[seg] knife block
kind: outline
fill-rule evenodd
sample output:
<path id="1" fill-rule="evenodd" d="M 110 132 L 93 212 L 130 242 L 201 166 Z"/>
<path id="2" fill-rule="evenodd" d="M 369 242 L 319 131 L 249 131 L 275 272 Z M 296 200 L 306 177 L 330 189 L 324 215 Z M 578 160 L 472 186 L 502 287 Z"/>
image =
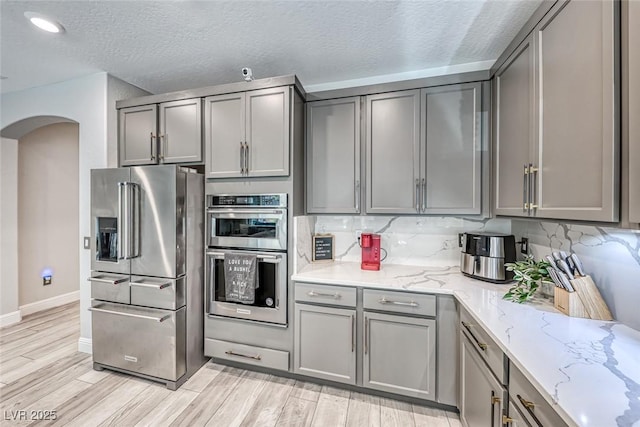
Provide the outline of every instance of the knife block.
<path id="1" fill-rule="evenodd" d="M 574 317 L 588 318 L 598 320 L 614 320 L 605 302 L 602 298 L 595 284 L 590 276 L 578 276 L 570 282 L 576 292 L 569 292 L 558 287 L 554 288 L 554 307 L 565 314 Z"/>

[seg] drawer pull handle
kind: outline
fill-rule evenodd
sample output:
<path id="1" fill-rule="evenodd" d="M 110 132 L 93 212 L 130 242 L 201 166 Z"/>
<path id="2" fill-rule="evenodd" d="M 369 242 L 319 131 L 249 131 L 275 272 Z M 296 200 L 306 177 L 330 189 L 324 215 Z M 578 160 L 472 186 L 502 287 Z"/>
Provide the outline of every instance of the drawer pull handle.
<path id="1" fill-rule="evenodd" d="M 105 279 L 97 277 L 91 277 L 87 279 L 87 281 L 94 282 L 105 283 L 115 285 L 125 282 L 129 279 L 128 278 L 112 279 Z"/>
<path id="2" fill-rule="evenodd" d="M 517 397 L 520 402 L 525 408 L 534 421 L 538 427 L 543 427 L 543 424 L 542 424 L 532 410 L 536 407 L 535 406 L 534 402 L 529 401 L 525 399 L 520 395 L 518 393 Z"/>
<path id="3" fill-rule="evenodd" d="M 229 351 L 225 351 L 225 354 L 232 356 L 242 357 L 256 360 L 260 361 L 262 359 L 261 356 L 262 355 L 244 355 L 246 354 L 237 353 L 231 350 L 227 350 Z"/>
<path id="4" fill-rule="evenodd" d="M 94 312 L 98 312 L 110 314 L 121 315 L 119 316 L 129 317 L 148 320 L 152 320 L 160 323 L 170 318 L 172 316 L 169 314 L 159 317 L 143 315 L 127 313 L 117 311 L 113 310 L 108 310 L 96 307 L 91 307 L 87 310 Z"/>
<path id="5" fill-rule="evenodd" d="M 465 329 L 466 329 L 473 339 L 478 347 L 483 351 L 486 351 L 488 346 L 484 343 L 481 343 L 475 336 L 472 332 L 471 329 L 471 325 L 463 321 L 461 323 Z"/>
<path id="6" fill-rule="evenodd" d="M 492 396 L 491 401 L 492 406 L 496 404 L 501 402 L 501 398 L 496 396 Z"/>
<path id="7" fill-rule="evenodd" d="M 502 418 L 502 424 L 504 425 L 511 424 L 514 420 L 511 418 L 505 415 L 503 415 Z"/>
<path id="8" fill-rule="evenodd" d="M 134 286 L 146 288 L 152 288 L 157 290 L 161 290 L 165 288 L 169 287 L 173 284 L 170 282 L 168 282 L 160 284 L 149 283 L 139 282 L 130 282 L 130 286 Z"/>
<path id="9" fill-rule="evenodd" d="M 338 293 L 327 293 L 317 292 L 312 290 L 307 293 L 308 296 L 313 297 L 327 297 L 336 299 L 340 299 L 341 297 L 342 296 Z"/>
<path id="10" fill-rule="evenodd" d="M 406 302 L 398 301 L 388 300 L 384 297 L 378 301 L 381 304 L 390 304 L 402 306 L 417 307 L 420 305 L 416 302 L 414 301 Z"/>

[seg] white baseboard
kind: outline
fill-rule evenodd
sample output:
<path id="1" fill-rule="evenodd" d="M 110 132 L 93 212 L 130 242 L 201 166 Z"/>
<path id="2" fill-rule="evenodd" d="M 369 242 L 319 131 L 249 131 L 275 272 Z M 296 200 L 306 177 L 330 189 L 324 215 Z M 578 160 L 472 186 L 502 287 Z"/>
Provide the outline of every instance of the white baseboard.
<path id="1" fill-rule="evenodd" d="M 22 316 L 24 316 L 41 311 L 52 308 L 67 304 L 79 300 L 80 296 L 80 290 L 76 291 L 54 297 L 47 299 L 24 305 L 19 307 L 21 312 Z"/>
<path id="2" fill-rule="evenodd" d="M 21 321 L 22 318 L 20 310 L 2 315 L 0 315 L 0 327 L 4 327 L 7 326 L 12 325 Z"/>
<path id="3" fill-rule="evenodd" d="M 92 339 L 90 338 L 86 338 L 80 337 L 78 341 L 78 351 L 81 352 L 85 353 L 92 354 Z"/>

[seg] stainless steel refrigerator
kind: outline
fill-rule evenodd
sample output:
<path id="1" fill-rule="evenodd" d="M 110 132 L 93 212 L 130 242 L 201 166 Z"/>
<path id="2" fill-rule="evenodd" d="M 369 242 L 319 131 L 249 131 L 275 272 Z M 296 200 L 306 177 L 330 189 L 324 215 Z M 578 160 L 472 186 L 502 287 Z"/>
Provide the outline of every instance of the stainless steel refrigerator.
<path id="1" fill-rule="evenodd" d="M 172 165 L 96 169 L 91 171 L 91 216 L 92 232 L 91 286 L 92 338 L 94 369 L 111 369 L 166 383 L 167 388 L 175 390 L 205 363 L 203 343 L 203 191 L 203 176 L 187 169 Z"/>

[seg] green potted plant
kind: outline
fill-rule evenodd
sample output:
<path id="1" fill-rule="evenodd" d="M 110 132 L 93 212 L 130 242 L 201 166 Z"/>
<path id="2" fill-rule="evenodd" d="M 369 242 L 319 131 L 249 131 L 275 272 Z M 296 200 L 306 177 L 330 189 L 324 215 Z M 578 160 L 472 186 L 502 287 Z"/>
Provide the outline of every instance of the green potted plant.
<path id="1" fill-rule="evenodd" d="M 531 299 L 540 286 L 543 280 L 551 281 L 548 271 L 550 264 L 545 260 L 535 261 L 533 255 L 527 255 L 524 260 L 505 264 L 507 271 L 513 271 L 515 283 L 502 298 L 519 303 L 523 303 Z"/>

